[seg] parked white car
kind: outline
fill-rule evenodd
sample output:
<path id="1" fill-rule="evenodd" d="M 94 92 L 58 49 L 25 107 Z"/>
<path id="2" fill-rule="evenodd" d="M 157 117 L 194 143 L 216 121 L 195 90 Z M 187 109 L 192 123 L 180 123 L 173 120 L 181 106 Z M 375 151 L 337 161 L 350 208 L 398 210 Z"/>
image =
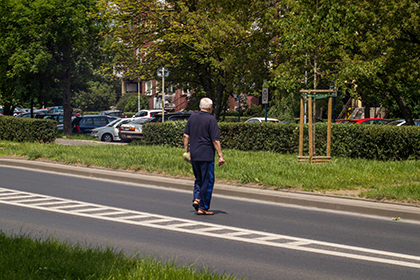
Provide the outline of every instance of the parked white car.
<path id="1" fill-rule="evenodd" d="M 150 118 L 154 117 L 154 116 L 162 113 L 162 110 L 142 110 L 137 113 L 131 118 L 132 120 L 140 118 Z M 167 113 L 166 110 L 165 113 Z"/>
<path id="2" fill-rule="evenodd" d="M 122 124 L 128 123 L 132 121 L 131 119 L 123 118 L 119 118 L 102 127 L 94 128 L 91 133 L 91 136 L 102 141 L 109 142 L 117 141 L 121 141 L 120 137 L 119 136 L 119 129 Z"/>
<path id="3" fill-rule="evenodd" d="M 265 122 L 265 118 L 251 118 L 244 122 L 246 123 L 261 123 Z M 267 118 L 267 122 L 272 122 L 279 123 L 280 121 L 278 119 L 272 118 Z"/>

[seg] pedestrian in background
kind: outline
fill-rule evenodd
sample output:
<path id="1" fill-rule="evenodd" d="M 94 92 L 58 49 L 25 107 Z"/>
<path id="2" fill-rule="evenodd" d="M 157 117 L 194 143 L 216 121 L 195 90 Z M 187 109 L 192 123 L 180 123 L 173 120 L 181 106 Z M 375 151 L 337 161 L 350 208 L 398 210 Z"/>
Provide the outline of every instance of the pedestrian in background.
<path id="1" fill-rule="evenodd" d="M 190 116 L 186 125 L 183 137 L 184 147 L 184 152 L 189 154 L 189 158 L 192 165 L 193 171 L 195 178 L 193 194 L 193 206 L 199 215 L 213 215 L 215 212 L 209 211 L 215 179 L 214 172 L 215 152 L 217 151 L 219 158 L 218 162 L 219 166 L 223 165 L 225 161 L 223 157 L 220 142 L 220 134 L 216 119 L 211 115 L 213 104 L 212 100 L 208 98 L 202 98 L 200 101 L 200 111 Z"/>

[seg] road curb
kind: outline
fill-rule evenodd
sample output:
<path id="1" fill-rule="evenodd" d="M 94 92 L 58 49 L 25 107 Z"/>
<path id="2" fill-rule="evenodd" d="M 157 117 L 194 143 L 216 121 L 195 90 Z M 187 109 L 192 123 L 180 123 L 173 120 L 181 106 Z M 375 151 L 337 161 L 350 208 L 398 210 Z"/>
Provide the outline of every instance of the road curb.
<path id="1" fill-rule="evenodd" d="M 409 220 L 420 221 L 420 207 L 396 203 L 374 201 L 356 198 L 298 192 L 279 191 L 245 187 L 216 184 L 214 190 L 214 194 L 239 198 L 245 198 L 285 204 L 329 210 L 341 211 L 366 215 L 371 215 L 390 218 L 399 218 L 405 220 Z M 131 172 L 114 170 L 103 168 L 95 168 L 61 164 L 52 162 L 32 161 L 24 159 L 6 158 L 0 158 L 0 165 L 4 166 L 28 168 L 33 169 L 87 177 L 105 180 L 114 180 L 123 182 L 150 185 L 174 189 L 187 190 L 192 190 L 193 184 L 193 179 L 183 179 L 154 175 L 141 174 Z"/>

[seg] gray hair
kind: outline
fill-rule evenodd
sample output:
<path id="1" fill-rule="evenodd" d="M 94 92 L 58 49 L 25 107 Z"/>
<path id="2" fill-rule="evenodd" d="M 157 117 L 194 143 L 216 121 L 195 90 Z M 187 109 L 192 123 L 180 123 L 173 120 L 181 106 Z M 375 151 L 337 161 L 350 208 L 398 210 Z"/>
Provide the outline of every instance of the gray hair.
<path id="1" fill-rule="evenodd" d="M 208 110 L 209 108 L 213 103 L 211 99 L 206 97 L 200 100 L 200 109 Z"/>

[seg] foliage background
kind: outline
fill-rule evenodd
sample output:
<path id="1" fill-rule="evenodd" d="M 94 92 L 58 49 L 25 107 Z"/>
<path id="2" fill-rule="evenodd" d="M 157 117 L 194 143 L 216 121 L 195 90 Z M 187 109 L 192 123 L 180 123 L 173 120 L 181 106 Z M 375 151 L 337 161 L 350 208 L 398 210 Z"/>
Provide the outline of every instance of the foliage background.
<path id="1" fill-rule="evenodd" d="M 123 95 L 119 100 L 116 106 L 117 109 L 122 111 L 125 112 L 138 112 L 138 93 L 132 92 Z M 149 100 L 148 96 L 142 95 L 140 95 L 140 109 L 149 109 L 150 107 Z"/>

